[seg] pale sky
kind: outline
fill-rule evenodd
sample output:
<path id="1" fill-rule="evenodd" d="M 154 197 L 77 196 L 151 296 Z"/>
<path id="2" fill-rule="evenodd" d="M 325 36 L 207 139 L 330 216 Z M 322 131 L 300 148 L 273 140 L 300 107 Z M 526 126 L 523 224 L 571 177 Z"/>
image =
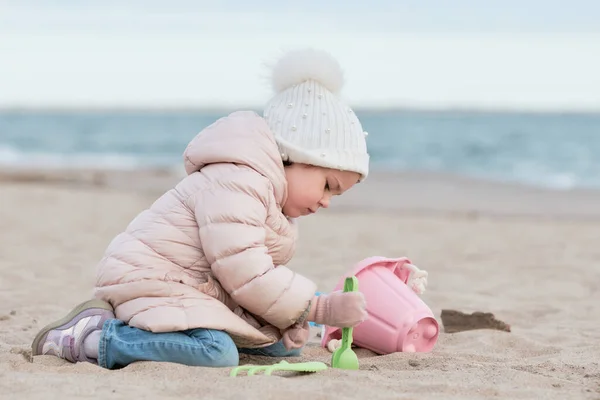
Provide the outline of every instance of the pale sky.
<path id="1" fill-rule="evenodd" d="M 345 99 L 353 106 L 377 106 L 455 108 L 502 108 L 600 110 L 600 1 L 472 0 L 369 1 L 365 2 L 304 0 L 290 5 L 271 0 L 101 1 L 67 0 L 60 1 L 0 0 L 0 107 L 217 107 L 260 106 L 269 98 L 270 89 L 261 77 L 267 76 L 264 61 L 273 61 L 284 49 L 311 46 L 330 51 L 340 62 L 346 73 Z"/>

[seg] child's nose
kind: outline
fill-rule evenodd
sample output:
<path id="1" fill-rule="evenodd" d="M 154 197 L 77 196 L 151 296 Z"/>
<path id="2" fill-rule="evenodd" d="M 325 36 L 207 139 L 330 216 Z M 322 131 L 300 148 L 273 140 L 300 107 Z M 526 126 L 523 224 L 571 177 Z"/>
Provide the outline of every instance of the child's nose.
<path id="1" fill-rule="evenodd" d="M 325 195 L 321 200 L 320 203 L 319 203 L 322 208 L 328 208 L 330 203 L 330 196 Z"/>

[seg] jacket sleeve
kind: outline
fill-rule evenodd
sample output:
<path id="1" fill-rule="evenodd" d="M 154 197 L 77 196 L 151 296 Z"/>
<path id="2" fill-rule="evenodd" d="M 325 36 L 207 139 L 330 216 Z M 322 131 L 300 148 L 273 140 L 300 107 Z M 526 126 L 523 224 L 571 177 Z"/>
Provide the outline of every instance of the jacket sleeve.
<path id="1" fill-rule="evenodd" d="M 193 206 L 198 225 L 202 247 L 214 275 L 236 303 L 253 314 L 280 329 L 285 329 L 292 325 L 303 315 L 315 293 L 316 286 L 313 282 L 282 265 L 275 266 L 265 243 L 267 226 L 266 222 L 271 190 L 269 180 L 253 172 L 241 171 L 234 176 L 220 182 L 210 189 L 197 193 Z"/>

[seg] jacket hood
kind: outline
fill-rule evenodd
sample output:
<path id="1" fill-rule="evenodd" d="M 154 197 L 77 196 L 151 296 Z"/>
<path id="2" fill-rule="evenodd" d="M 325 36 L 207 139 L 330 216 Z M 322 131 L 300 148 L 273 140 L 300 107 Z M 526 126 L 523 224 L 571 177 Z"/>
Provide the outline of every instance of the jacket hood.
<path id="1" fill-rule="evenodd" d="M 188 175 L 201 170 L 205 165 L 220 163 L 231 163 L 248 166 L 267 178 L 272 182 L 275 193 L 275 197 L 280 205 L 284 204 L 287 194 L 287 185 L 283 163 L 277 144 L 272 133 L 265 120 L 253 111 L 238 111 L 221 118 L 201 131 L 188 145 L 183 155 L 185 168 Z"/>

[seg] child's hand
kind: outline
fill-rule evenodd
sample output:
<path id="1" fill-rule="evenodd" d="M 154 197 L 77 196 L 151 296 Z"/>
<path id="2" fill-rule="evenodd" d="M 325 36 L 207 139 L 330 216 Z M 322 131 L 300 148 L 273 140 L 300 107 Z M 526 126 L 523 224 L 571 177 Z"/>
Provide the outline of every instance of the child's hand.
<path id="1" fill-rule="evenodd" d="M 346 292 L 338 291 L 330 294 L 317 296 L 313 299 L 313 303 L 308 319 L 318 324 L 322 324 L 337 327 L 352 327 L 362 322 L 367 319 L 366 304 L 364 295 L 360 292 Z"/>
<path id="2" fill-rule="evenodd" d="M 282 340 L 285 347 L 288 351 L 294 349 L 302 348 L 308 341 L 310 334 L 310 327 L 306 319 L 302 325 L 295 325 L 286 330 L 283 334 Z"/>

